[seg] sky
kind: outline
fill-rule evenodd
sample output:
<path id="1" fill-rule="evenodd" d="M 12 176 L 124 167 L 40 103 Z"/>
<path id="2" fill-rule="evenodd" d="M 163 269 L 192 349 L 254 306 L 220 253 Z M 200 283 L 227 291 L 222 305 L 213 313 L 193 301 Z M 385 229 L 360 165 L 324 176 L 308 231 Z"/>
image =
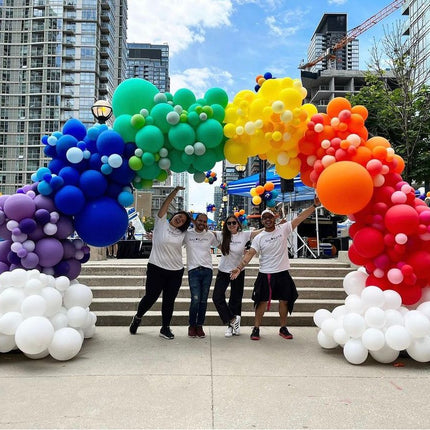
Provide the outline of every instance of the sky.
<path id="1" fill-rule="evenodd" d="M 189 88 L 200 98 L 209 88 L 218 87 L 225 89 L 231 101 L 240 90 L 254 89 L 256 76 L 269 72 L 278 77 L 300 78 L 299 64 L 307 59 L 307 51 L 312 35 L 324 13 L 348 13 L 348 30 L 353 29 L 391 3 L 391 0 L 311 0 L 305 1 L 279 0 L 128 0 L 128 42 L 139 43 L 168 43 L 170 52 L 170 62 L 171 94 L 181 88 Z M 400 8 L 359 36 L 360 56 L 360 69 L 366 69 L 370 49 L 402 15 Z M 196 184 L 190 177 L 190 201 L 195 204 L 189 209 L 205 212 L 208 199 L 214 192 L 208 188 L 220 186 L 221 180 L 221 168 L 218 162 L 214 169 L 218 175 L 218 179 L 212 186 L 206 183 Z"/>

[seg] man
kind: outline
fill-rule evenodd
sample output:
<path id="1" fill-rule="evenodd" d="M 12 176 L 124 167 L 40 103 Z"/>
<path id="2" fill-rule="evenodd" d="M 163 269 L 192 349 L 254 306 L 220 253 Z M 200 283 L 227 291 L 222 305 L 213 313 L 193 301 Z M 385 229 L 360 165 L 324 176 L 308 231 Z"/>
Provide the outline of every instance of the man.
<path id="1" fill-rule="evenodd" d="M 130 221 L 128 226 L 127 229 L 127 240 L 135 240 L 135 228 L 131 221 Z"/>
<path id="2" fill-rule="evenodd" d="M 213 269 L 211 251 L 211 247 L 217 244 L 217 240 L 214 234 L 208 231 L 207 226 L 208 219 L 207 215 L 203 213 L 198 213 L 194 222 L 194 229 L 187 230 L 184 242 L 186 248 L 188 276 L 191 296 L 191 301 L 189 311 L 189 320 L 188 337 L 205 338 L 205 333 L 203 329 L 207 307 L 207 302 L 213 274 Z"/>
<path id="3" fill-rule="evenodd" d="M 261 221 L 264 229 L 253 241 L 250 249 L 244 256 L 240 264 L 231 273 L 231 279 L 235 279 L 256 253 L 259 253 L 259 260 L 260 266 L 258 275 L 255 282 L 252 296 L 255 308 L 255 323 L 250 338 L 254 340 L 260 340 L 259 330 L 265 310 L 270 307 L 271 300 L 279 300 L 280 327 L 279 335 L 285 339 L 292 339 L 293 337 L 286 326 L 288 312 L 292 312 L 294 303 L 298 296 L 294 282 L 289 273 L 290 264 L 288 256 L 288 238 L 296 227 L 313 213 L 320 204 L 319 198 L 315 197 L 313 205 L 300 213 L 296 218 L 291 221 L 275 224 L 276 218 L 274 213 L 269 209 L 265 209 L 261 215 Z"/>

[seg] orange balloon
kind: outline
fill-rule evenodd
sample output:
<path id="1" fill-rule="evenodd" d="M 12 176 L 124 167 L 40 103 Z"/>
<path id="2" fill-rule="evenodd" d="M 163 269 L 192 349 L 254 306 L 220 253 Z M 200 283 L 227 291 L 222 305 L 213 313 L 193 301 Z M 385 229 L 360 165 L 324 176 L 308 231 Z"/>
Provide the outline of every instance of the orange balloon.
<path id="1" fill-rule="evenodd" d="M 375 136 L 371 138 L 366 142 L 366 146 L 370 149 L 373 150 L 373 148 L 377 146 L 381 146 L 385 148 L 387 148 L 391 147 L 391 146 L 390 142 L 386 139 L 382 137 L 378 136 Z"/>
<path id="2" fill-rule="evenodd" d="M 405 167 L 405 163 L 402 157 L 397 154 L 394 154 L 393 157 L 393 162 L 394 160 L 397 164 L 393 171 L 400 174 L 402 173 Z"/>
<path id="3" fill-rule="evenodd" d="M 260 195 L 264 193 L 264 191 L 265 191 L 263 186 L 261 185 L 259 185 L 256 187 L 255 188 L 257 195 Z"/>
<path id="4" fill-rule="evenodd" d="M 367 163 L 372 157 L 372 151 L 368 148 L 365 146 L 361 146 L 357 148 L 357 151 L 355 155 L 351 157 L 351 161 L 353 161 L 360 164 L 361 165 L 365 166 Z"/>
<path id="5" fill-rule="evenodd" d="M 351 112 L 352 114 L 356 114 L 360 115 L 363 119 L 364 120 L 366 120 L 368 116 L 368 111 L 366 107 L 362 105 L 357 105 L 353 107 L 352 106 Z"/>
<path id="6" fill-rule="evenodd" d="M 274 186 L 273 182 L 269 182 L 271 181 L 265 183 L 264 188 L 267 191 L 271 191 L 273 190 L 275 186 Z"/>
<path id="7" fill-rule="evenodd" d="M 300 178 L 303 184 L 310 187 L 314 187 L 314 185 L 310 178 L 310 173 L 311 173 L 313 169 L 312 168 L 309 168 L 301 170 L 300 174 Z"/>
<path id="8" fill-rule="evenodd" d="M 331 165 L 324 170 L 319 177 L 316 188 L 318 197 L 323 205 L 330 211 L 336 214 L 342 214 L 346 215 L 356 213 L 365 207 L 371 199 L 373 194 L 373 182 L 371 176 L 365 168 L 359 164 L 349 161 L 340 161 Z"/>
<path id="9" fill-rule="evenodd" d="M 329 117 L 337 117 L 339 113 L 343 110 L 351 110 L 351 105 L 349 101 L 345 98 L 341 97 L 337 97 L 337 98 L 332 99 L 329 103 L 327 107 L 327 113 Z"/>
<path id="10" fill-rule="evenodd" d="M 364 127 L 364 120 L 360 115 L 356 114 L 352 114 L 348 125 L 349 126 L 349 130 L 353 133 L 357 133 L 358 134 Z"/>

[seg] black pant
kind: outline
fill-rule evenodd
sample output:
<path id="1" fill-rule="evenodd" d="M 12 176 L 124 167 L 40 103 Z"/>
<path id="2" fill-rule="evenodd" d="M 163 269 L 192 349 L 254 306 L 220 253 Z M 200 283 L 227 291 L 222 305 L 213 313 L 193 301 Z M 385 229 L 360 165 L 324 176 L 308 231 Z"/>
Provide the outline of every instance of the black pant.
<path id="1" fill-rule="evenodd" d="M 168 270 L 162 268 L 148 262 L 147 270 L 146 289 L 144 297 L 140 301 L 136 315 L 140 318 L 150 309 L 157 300 L 163 291 L 162 304 L 162 324 L 164 327 L 169 326 L 172 318 L 174 307 L 174 302 L 181 286 L 184 268 L 176 271 Z"/>
<path id="2" fill-rule="evenodd" d="M 234 280 L 230 280 L 230 273 L 222 272 L 218 270 L 213 293 L 213 301 L 220 316 L 220 317 L 225 325 L 232 320 L 235 315 L 241 315 L 242 301 L 244 286 L 245 271 L 241 271 L 238 277 Z M 231 290 L 228 304 L 227 305 L 225 292 L 231 282 Z"/>

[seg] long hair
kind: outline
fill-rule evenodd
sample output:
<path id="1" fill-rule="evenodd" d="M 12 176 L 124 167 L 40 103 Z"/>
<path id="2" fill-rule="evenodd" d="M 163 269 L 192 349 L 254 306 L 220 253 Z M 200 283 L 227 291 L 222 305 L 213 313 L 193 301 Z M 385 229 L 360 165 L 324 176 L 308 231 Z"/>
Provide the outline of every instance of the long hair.
<path id="1" fill-rule="evenodd" d="M 238 223 L 238 231 L 242 231 L 242 225 L 237 217 L 233 214 L 230 214 L 226 219 L 223 225 L 222 232 L 222 234 L 221 251 L 223 255 L 228 255 L 230 251 L 230 245 L 232 237 L 232 235 L 227 226 L 227 221 L 232 218 Z"/>
<path id="2" fill-rule="evenodd" d="M 176 215 L 180 214 L 184 214 L 187 218 L 185 222 L 182 226 L 178 227 L 177 227 L 181 232 L 185 232 L 188 228 L 189 227 L 192 220 L 191 216 L 188 212 L 184 211 L 181 210 L 173 214 L 171 218 L 169 219 L 171 219 Z"/>

